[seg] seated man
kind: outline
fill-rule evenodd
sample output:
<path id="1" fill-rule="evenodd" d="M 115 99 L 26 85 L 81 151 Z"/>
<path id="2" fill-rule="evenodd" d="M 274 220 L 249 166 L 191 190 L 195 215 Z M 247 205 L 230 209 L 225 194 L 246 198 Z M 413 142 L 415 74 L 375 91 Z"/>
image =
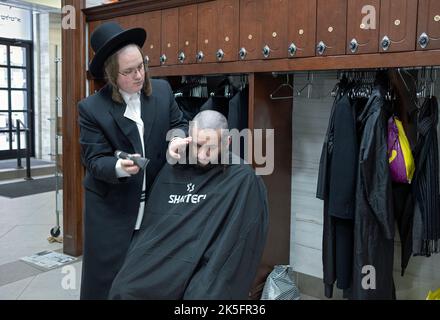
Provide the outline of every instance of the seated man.
<path id="1" fill-rule="evenodd" d="M 220 163 L 221 149 L 227 150 L 231 140 L 229 136 L 223 134 L 227 129 L 227 120 L 223 115 L 215 111 L 202 111 L 194 118 L 190 128 L 192 142 L 189 147 L 189 155 L 195 157 L 197 165 L 183 164 L 170 165 L 166 163 L 153 184 L 140 231 L 133 240 L 124 263 L 113 283 L 109 294 L 109 299 L 247 299 L 260 262 L 266 239 L 268 223 L 268 211 L 266 190 L 261 177 L 256 176 L 251 166 L 231 153 L 226 157 L 228 164 Z"/>

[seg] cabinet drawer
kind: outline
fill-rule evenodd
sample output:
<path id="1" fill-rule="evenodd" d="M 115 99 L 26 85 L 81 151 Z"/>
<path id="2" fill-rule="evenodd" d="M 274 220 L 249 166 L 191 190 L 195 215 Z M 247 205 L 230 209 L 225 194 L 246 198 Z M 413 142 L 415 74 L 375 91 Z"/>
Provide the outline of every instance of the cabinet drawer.
<path id="1" fill-rule="evenodd" d="M 288 34 L 287 38 L 288 42 L 288 57 L 306 57 L 315 55 L 317 11 L 317 0 L 289 0 L 288 15 Z"/>
<path id="2" fill-rule="evenodd" d="M 379 52 L 389 52 L 410 51 L 415 50 L 416 36 L 417 12 L 417 0 L 381 0 L 380 25 L 380 39 Z"/>
<path id="3" fill-rule="evenodd" d="M 261 0 L 240 0 L 240 46 L 239 55 L 240 59 L 244 60 L 261 59 L 262 28 L 262 17 L 263 7 L 261 4 Z"/>
<path id="4" fill-rule="evenodd" d="M 177 57 L 178 47 L 178 34 L 179 16 L 179 12 L 178 8 L 173 8 L 171 9 L 167 9 L 162 11 L 161 33 L 161 49 L 161 64 L 166 65 L 172 65 L 178 63 Z"/>
<path id="5" fill-rule="evenodd" d="M 317 55 L 327 56 L 332 55 L 341 55 L 345 54 L 345 48 L 346 36 L 347 0 L 318 0 L 317 19 Z"/>
<path id="6" fill-rule="evenodd" d="M 177 52 L 178 58 L 179 63 L 187 64 L 196 62 L 197 38 L 197 5 L 190 5 L 190 6 L 179 7 L 179 25 L 178 29 L 179 35 L 178 39 L 179 47 Z"/>
<path id="7" fill-rule="evenodd" d="M 380 10 L 380 0 L 348 0 L 347 33 L 347 41 L 346 54 L 354 54 L 377 53 L 379 50 L 379 32 Z"/>
<path id="8" fill-rule="evenodd" d="M 417 50 L 440 49 L 440 0 L 419 0 L 418 20 L 417 45 Z"/>

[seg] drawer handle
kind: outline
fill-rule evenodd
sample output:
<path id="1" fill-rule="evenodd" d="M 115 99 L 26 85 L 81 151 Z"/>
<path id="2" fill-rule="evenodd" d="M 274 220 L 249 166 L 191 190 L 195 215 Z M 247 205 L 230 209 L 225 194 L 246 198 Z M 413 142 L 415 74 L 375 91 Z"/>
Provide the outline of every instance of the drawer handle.
<path id="1" fill-rule="evenodd" d="M 244 47 L 240 49 L 239 54 L 240 59 L 243 60 L 246 58 L 247 52 L 245 48 Z"/>
<path id="2" fill-rule="evenodd" d="M 358 42 L 355 38 L 351 40 L 350 45 L 350 49 L 352 53 L 356 53 L 359 47 L 359 43 Z"/>
<path id="3" fill-rule="evenodd" d="M 217 59 L 218 61 L 222 61 L 222 60 L 224 57 L 224 51 L 221 49 L 219 49 L 216 54 Z"/>
<path id="4" fill-rule="evenodd" d="M 422 49 L 424 49 L 428 46 L 430 39 L 428 35 L 424 32 L 420 35 L 419 40 L 419 44 Z"/>
<path id="5" fill-rule="evenodd" d="M 268 58 L 270 55 L 271 50 L 269 46 L 267 45 L 266 44 L 263 48 L 262 53 L 263 51 L 263 56 L 266 58 Z"/>
<path id="6" fill-rule="evenodd" d="M 381 46 L 384 51 L 387 51 L 389 48 L 391 44 L 391 41 L 388 36 L 384 36 L 381 42 Z"/>
<path id="7" fill-rule="evenodd" d="M 163 53 L 160 57 L 160 62 L 162 65 L 166 63 L 167 59 L 166 55 L 164 54 Z"/>
<path id="8" fill-rule="evenodd" d="M 289 47 L 288 50 L 289 55 L 292 57 L 296 55 L 297 50 L 297 46 L 292 42 Z"/>
<path id="9" fill-rule="evenodd" d="M 317 51 L 319 55 L 323 55 L 326 49 L 327 49 L 327 45 L 322 41 L 320 41 L 317 46 Z"/>
<path id="10" fill-rule="evenodd" d="M 178 56 L 178 60 L 182 63 L 184 63 L 186 57 L 184 52 L 182 51 L 181 51 Z"/>
<path id="11" fill-rule="evenodd" d="M 148 65 L 150 61 L 150 59 L 148 55 L 145 55 L 144 59 L 144 63 Z"/>
<path id="12" fill-rule="evenodd" d="M 204 55 L 203 51 L 200 51 L 198 52 L 196 57 L 198 62 L 199 62 L 203 61 L 204 57 Z"/>

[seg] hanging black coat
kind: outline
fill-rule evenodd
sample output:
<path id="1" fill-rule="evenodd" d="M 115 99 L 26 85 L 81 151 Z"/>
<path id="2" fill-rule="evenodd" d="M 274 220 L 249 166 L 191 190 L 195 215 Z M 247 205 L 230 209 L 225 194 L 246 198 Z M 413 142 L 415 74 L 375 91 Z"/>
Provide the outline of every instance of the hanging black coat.
<path id="1" fill-rule="evenodd" d="M 358 148 L 356 124 L 356 110 L 346 92 L 346 83 L 340 83 L 340 90 L 345 91 L 336 98 L 331 113 L 328 130 L 322 150 L 318 183 L 317 197 L 324 200 L 323 267 L 325 290 L 326 297 L 331 298 L 333 294 L 333 285 L 337 280 L 337 287 L 341 289 L 348 289 L 351 284 L 352 272 L 353 232 L 353 225 Z"/>
<path id="2" fill-rule="evenodd" d="M 151 191 L 154 196 L 149 198 L 146 208 L 144 220 L 138 235 L 133 242 L 122 267 L 114 281 L 109 295 L 111 299 L 247 299 L 259 265 L 265 242 L 268 224 L 268 212 L 266 190 L 261 177 L 257 176 L 249 165 L 240 164 L 224 166 L 216 165 L 206 169 L 186 165 L 173 167 L 166 164 L 159 174 Z"/>
<path id="3" fill-rule="evenodd" d="M 106 299 L 113 279 L 122 264 L 132 236 L 139 209 L 144 174 L 141 172 L 129 178 L 117 178 L 115 170 L 116 158 L 113 154 L 115 150 L 142 154 L 142 146 L 136 123 L 123 115 L 127 105 L 114 102 L 111 98 L 111 88 L 108 84 L 98 92 L 79 102 L 80 143 L 82 150 L 82 159 L 87 171 L 83 182 L 85 190 L 84 217 L 84 243 L 81 292 L 81 299 Z M 144 123 L 145 156 L 150 159 L 147 169 L 146 182 L 147 190 L 150 188 L 157 174 L 165 162 L 167 146 L 166 135 L 171 128 L 179 128 L 187 132 L 187 124 L 175 101 L 169 84 L 161 80 L 151 80 L 152 95 L 141 94 L 141 117 Z"/>
<path id="4" fill-rule="evenodd" d="M 387 144 L 387 121 L 390 115 L 389 104 L 385 99 L 385 92 L 386 80 L 379 75 L 376 85 L 366 106 L 358 119 L 362 126 L 362 135 L 360 145 L 358 177 L 357 181 L 354 236 L 354 252 L 353 279 L 351 295 L 351 299 L 391 299 L 395 298 L 393 279 L 394 225 L 392 188 L 388 165 Z"/>

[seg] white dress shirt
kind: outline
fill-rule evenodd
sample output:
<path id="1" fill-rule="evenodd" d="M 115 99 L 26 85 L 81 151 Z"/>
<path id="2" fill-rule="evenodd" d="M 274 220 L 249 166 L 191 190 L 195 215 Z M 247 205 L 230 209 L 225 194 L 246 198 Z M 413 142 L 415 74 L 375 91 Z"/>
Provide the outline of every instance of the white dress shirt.
<path id="1" fill-rule="evenodd" d="M 141 118 L 141 110 L 140 93 L 130 94 L 120 89 L 119 90 L 123 98 L 126 103 L 126 109 L 123 116 L 135 122 L 137 126 L 142 146 L 142 156 L 145 157 L 144 136 L 144 124 Z M 137 220 L 135 226 L 135 230 L 139 230 L 142 220 L 144 212 L 146 197 L 145 191 L 146 189 L 146 174 L 144 171 L 144 175 L 142 188 L 142 192 Z M 122 159 L 118 159 L 115 168 L 117 177 L 120 178 L 124 177 L 128 177 L 131 175 L 122 168 L 121 163 Z M 141 201 L 142 198 L 145 201 Z"/>

